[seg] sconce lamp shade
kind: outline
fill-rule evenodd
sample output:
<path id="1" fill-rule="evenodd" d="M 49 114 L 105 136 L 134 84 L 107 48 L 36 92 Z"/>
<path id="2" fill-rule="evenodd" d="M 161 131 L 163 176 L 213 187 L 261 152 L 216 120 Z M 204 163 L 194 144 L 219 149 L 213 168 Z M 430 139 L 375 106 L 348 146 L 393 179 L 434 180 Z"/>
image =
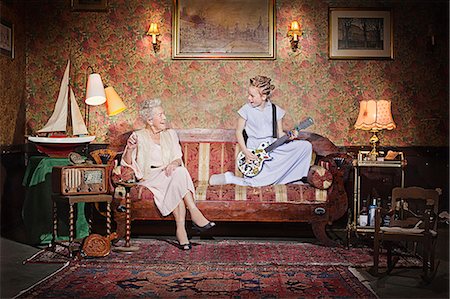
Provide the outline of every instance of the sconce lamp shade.
<path id="1" fill-rule="evenodd" d="M 371 131 L 379 131 L 384 129 L 391 130 L 395 129 L 396 127 L 395 123 L 394 123 L 391 111 L 391 101 L 387 100 L 362 100 L 360 103 L 360 108 L 358 117 L 356 122 L 354 126 L 356 130 L 357 129 Z"/>
<path id="2" fill-rule="evenodd" d="M 106 102 L 106 97 L 103 83 L 102 82 L 100 75 L 98 73 L 94 73 L 89 75 L 87 84 L 86 95 L 86 99 L 85 101 L 87 105 L 96 106 L 96 105 L 100 105 Z"/>
<path id="3" fill-rule="evenodd" d="M 291 25 L 287 35 L 288 36 L 292 37 L 294 41 L 298 42 L 298 37 L 302 35 L 302 30 L 301 32 L 300 23 L 299 25 L 298 21 L 294 21 L 290 23 L 292 24 Z"/>
<path id="4" fill-rule="evenodd" d="M 113 116 L 118 114 L 127 109 L 122 100 L 115 90 L 114 91 L 113 87 L 109 86 L 110 87 L 105 88 L 106 98 L 106 105 L 108 116 Z"/>
<path id="5" fill-rule="evenodd" d="M 152 37 L 152 43 L 155 44 L 157 43 L 156 38 L 156 36 L 160 34 L 158 28 L 157 24 L 152 22 L 147 33 L 147 35 L 153 36 Z"/>

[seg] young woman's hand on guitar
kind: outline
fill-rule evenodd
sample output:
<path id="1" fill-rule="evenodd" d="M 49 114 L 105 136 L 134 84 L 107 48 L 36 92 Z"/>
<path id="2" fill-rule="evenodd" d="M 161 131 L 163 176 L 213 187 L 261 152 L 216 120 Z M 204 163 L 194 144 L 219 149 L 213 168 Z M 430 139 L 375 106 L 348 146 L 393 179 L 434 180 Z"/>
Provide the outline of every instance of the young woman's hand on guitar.
<path id="1" fill-rule="evenodd" d="M 287 132 L 288 137 L 289 135 L 289 140 L 293 140 L 297 138 L 298 138 L 299 132 L 298 130 L 294 129 L 293 129 Z"/>
<path id="2" fill-rule="evenodd" d="M 248 163 L 254 160 L 258 160 L 258 157 L 249 150 L 247 149 L 244 151 L 243 151 L 245 155 L 246 159 L 246 163 Z"/>

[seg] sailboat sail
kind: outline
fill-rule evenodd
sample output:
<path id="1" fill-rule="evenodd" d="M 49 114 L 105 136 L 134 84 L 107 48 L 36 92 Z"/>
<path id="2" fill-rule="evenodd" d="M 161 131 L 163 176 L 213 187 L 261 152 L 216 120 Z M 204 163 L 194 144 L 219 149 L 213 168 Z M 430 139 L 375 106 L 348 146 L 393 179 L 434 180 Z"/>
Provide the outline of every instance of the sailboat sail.
<path id="1" fill-rule="evenodd" d="M 69 85 L 69 78 L 70 60 L 69 60 L 62 80 L 58 97 L 54 111 L 47 123 L 38 133 L 63 132 L 67 132 L 68 102 L 70 92 L 70 110 L 72 122 L 72 130 L 73 135 L 88 135 L 88 132 L 76 100 L 72 89 Z M 29 135 L 28 140 L 36 144 L 36 146 L 39 151 L 52 157 L 65 157 L 79 146 L 88 144 L 94 140 L 96 136 L 82 136 L 78 137 L 74 136 L 66 137 L 55 136 L 59 138 L 50 137 L 30 136 Z"/>
<path id="2" fill-rule="evenodd" d="M 70 60 L 69 60 L 62 80 L 58 97 L 53 114 L 52 115 L 45 126 L 41 129 L 37 131 L 38 133 L 61 132 L 65 132 L 67 124 L 68 91 L 69 87 L 69 78 Z"/>
<path id="3" fill-rule="evenodd" d="M 72 123 L 73 135 L 87 135 L 88 133 L 85 123 L 83 119 L 78 105 L 75 98 L 72 88 L 70 88 L 71 113 L 72 119 Z"/>

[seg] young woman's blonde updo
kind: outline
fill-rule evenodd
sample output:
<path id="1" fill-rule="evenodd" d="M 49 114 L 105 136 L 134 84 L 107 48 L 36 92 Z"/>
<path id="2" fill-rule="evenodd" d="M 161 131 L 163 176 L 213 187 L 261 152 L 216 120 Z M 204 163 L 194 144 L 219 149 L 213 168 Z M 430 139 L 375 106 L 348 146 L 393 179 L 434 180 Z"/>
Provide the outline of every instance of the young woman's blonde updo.
<path id="1" fill-rule="evenodd" d="M 271 84 L 271 79 L 268 77 L 259 75 L 255 77 L 250 79 L 250 85 L 255 87 L 259 89 L 261 94 L 262 95 L 266 95 L 267 99 L 270 99 L 272 92 L 275 88 L 275 86 Z"/>

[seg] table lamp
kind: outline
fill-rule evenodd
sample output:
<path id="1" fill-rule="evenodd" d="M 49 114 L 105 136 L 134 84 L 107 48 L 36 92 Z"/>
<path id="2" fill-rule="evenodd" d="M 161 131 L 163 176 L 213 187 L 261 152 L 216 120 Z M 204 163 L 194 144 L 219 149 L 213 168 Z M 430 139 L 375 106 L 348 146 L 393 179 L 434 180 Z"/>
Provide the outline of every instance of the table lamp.
<path id="1" fill-rule="evenodd" d="M 379 155 L 376 148 L 379 141 L 378 132 L 384 129 L 393 130 L 396 126 L 393 120 L 391 109 L 391 101 L 387 100 L 361 100 L 360 105 L 359 114 L 356 122 L 354 126 L 356 130 L 357 129 L 369 131 L 373 134 L 369 141 L 372 145 L 372 149 L 368 156 L 374 159 Z"/>

